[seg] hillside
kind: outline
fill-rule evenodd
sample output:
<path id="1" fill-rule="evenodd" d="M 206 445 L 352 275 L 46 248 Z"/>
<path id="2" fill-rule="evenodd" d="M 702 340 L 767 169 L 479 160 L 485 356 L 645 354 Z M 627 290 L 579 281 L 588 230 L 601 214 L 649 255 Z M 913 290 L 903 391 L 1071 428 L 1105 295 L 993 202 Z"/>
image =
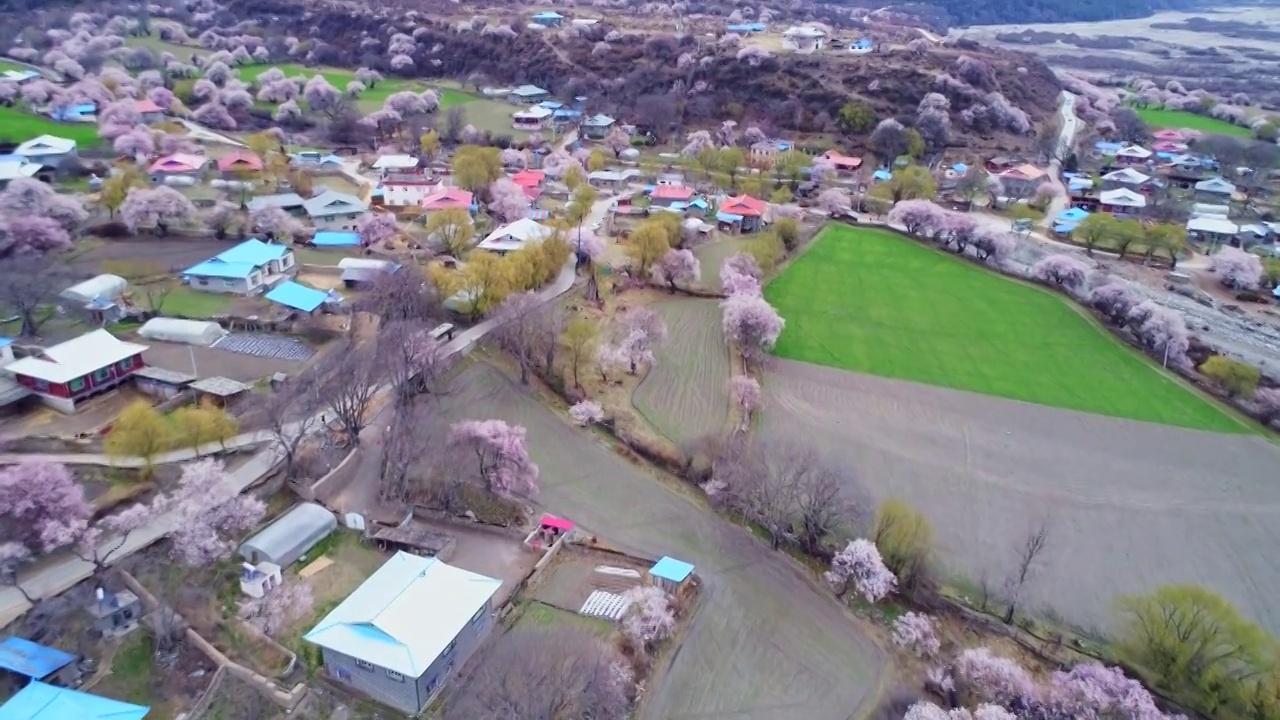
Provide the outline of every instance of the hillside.
<path id="1" fill-rule="evenodd" d="M 877 8 L 886 6 L 911 13 L 935 26 L 940 22 L 948 26 L 986 25 L 997 24 L 1097 21 L 1148 16 L 1161 10 L 1185 10 L 1210 4 L 1202 0 L 1080 0 L 1068 3 L 1056 2 L 1052 0 L 935 0 L 929 3 L 907 2 L 896 0 L 869 3 L 864 0 L 848 2 L 833 0 L 829 4 Z"/>

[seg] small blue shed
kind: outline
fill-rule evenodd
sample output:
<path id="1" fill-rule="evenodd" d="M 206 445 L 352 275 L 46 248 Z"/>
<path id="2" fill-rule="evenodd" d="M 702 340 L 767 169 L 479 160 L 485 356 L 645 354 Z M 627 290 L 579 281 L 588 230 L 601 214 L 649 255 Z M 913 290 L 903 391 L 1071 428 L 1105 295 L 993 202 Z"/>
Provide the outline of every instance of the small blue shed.
<path id="1" fill-rule="evenodd" d="M 686 591 L 691 584 L 695 567 L 691 564 L 665 555 L 651 567 L 648 573 L 651 583 L 660 586 L 670 594 L 681 594 Z"/>

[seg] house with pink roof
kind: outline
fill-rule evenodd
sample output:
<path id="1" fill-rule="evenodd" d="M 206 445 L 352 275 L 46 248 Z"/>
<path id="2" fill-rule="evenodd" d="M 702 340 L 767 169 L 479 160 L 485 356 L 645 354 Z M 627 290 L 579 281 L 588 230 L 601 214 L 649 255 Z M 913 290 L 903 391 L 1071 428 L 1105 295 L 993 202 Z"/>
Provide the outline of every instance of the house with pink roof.
<path id="1" fill-rule="evenodd" d="M 165 177 L 173 177 L 178 176 L 195 177 L 203 173 L 209 161 L 208 157 L 186 153 L 176 153 L 156 159 L 149 167 L 149 172 L 154 182 L 160 182 Z"/>
<path id="2" fill-rule="evenodd" d="M 1189 139 L 1183 131 L 1172 129 L 1161 129 L 1152 133 L 1153 139 L 1157 141 L 1184 142 Z"/>
<path id="3" fill-rule="evenodd" d="M 474 203 L 474 198 L 472 193 L 456 187 L 441 187 L 438 191 L 425 197 L 422 202 L 423 211 L 430 212 L 449 209 L 463 209 L 470 212 Z"/>

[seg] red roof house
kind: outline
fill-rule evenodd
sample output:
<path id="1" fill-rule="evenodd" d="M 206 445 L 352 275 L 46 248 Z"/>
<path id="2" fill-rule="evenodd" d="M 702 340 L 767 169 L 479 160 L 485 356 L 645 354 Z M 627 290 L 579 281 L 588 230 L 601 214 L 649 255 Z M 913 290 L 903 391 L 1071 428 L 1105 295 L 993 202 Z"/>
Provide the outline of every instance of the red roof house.
<path id="1" fill-rule="evenodd" d="M 149 172 L 155 174 L 196 174 L 203 170 L 208 161 L 207 157 L 185 153 L 176 153 L 171 155 L 160 158 L 153 162 L 149 168 Z"/>
<path id="2" fill-rule="evenodd" d="M 667 185 L 659 185 L 651 192 L 651 199 L 654 204 L 662 206 L 669 206 L 677 202 L 682 202 L 686 203 L 692 199 L 695 193 L 693 189 L 685 186 Z"/>
<path id="3" fill-rule="evenodd" d="M 263 159 L 255 153 L 245 150 L 237 150 L 217 160 L 218 171 L 225 173 L 234 172 L 260 172 L 263 168 Z"/>
<path id="4" fill-rule="evenodd" d="M 1156 140 L 1160 141 L 1179 142 L 1185 142 L 1188 138 L 1186 134 L 1181 131 L 1174 129 L 1164 129 L 1153 132 L 1152 137 Z"/>
<path id="5" fill-rule="evenodd" d="M 522 187 L 527 189 L 539 187 L 545 178 L 545 172 L 537 170 L 529 170 L 525 169 L 512 176 L 511 180 Z"/>
<path id="6" fill-rule="evenodd" d="M 424 198 L 421 206 L 427 211 L 433 211 L 458 208 L 470 211 L 473 204 L 473 193 L 454 187 L 447 187 Z"/>
<path id="7" fill-rule="evenodd" d="M 135 110 L 141 114 L 162 114 L 164 110 L 149 99 L 135 100 Z"/>
<path id="8" fill-rule="evenodd" d="M 748 217 L 762 217 L 767 209 L 767 202 L 744 194 L 740 196 L 728 198 L 719 208 L 719 212 Z"/>

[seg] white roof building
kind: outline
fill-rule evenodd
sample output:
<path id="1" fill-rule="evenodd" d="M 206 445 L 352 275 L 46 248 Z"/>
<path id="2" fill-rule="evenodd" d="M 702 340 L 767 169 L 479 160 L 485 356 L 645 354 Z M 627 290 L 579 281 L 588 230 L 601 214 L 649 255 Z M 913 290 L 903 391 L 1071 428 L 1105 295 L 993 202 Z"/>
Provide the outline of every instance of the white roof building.
<path id="1" fill-rule="evenodd" d="M 784 32 L 784 36 L 788 37 L 809 38 L 815 39 L 825 37 L 826 33 L 821 29 L 810 26 L 793 26 Z"/>
<path id="2" fill-rule="evenodd" d="M 73 302 L 85 304 L 98 299 L 107 300 L 114 300 L 122 295 L 127 287 L 127 281 L 121 277 L 109 274 L 102 274 L 76 284 L 64 290 L 59 294 L 60 298 Z"/>
<path id="3" fill-rule="evenodd" d="M 1220 177 L 1214 177 L 1195 183 L 1194 188 L 1196 192 L 1223 195 L 1229 197 L 1236 192 L 1236 186 L 1232 183 Z"/>
<path id="4" fill-rule="evenodd" d="M 203 346 L 210 346 L 230 333 L 217 323 L 210 321 L 203 321 L 174 318 L 154 317 L 142 325 L 138 332 L 139 336 L 151 340 Z"/>
<path id="5" fill-rule="evenodd" d="M 1230 207 L 1227 205 L 1198 203 L 1192 205 L 1191 218 L 1202 217 L 1219 217 L 1226 218 L 1230 213 Z"/>
<path id="6" fill-rule="evenodd" d="M 24 157 L 17 161 L 8 161 L 0 162 L 0 185 L 15 179 L 32 177 L 38 173 L 42 167 L 41 163 L 30 162 Z"/>
<path id="7" fill-rule="evenodd" d="M 552 116 L 553 111 L 547 108 L 539 106 L 533 106 L 529 108 L 515 111 L 512 116 L 517 119 L 532 120 L 543 120 Z"/>
<path id="8" fill-rule="evenodd" d="M 347 214 L 360 214 L 367 210 L 366 204 L 355 196 L 330 190 L 328 190 L 302 203 L 307 215 L 313 218 L 321 218 Z"/>
<path id="9" fill-rule="evenodd" d="M 418 164 L 418 159 L 410 155 L 399 154 L 401 155 L 385 155 L 381 156 L 373 163 L 372 168 L 380 170 L 400 170 L 417 168 Z"/>
<path id="10" fill-rule="evenodd" d="M 1135 186 L 1141 185 L 1151 180 L 1150 176 L 1143 173 L 1132 168 L 1127 167 L 1106 174 L 1102 176 L 1103 180 Z"/>
<path id="11" fill-rule="evenodd" d="M 43 135 L 22 143 L 15 149 L 14 154 L 26 157 L 38 158 L 43 156 L 62 155 L 75 151 L 78 143 L 74 140 L 48 135 Z"/>
<path id="12" fill-rule="evenodd" d="M 99 329 L 45 349 L 41 355 L 23 358 L 5 367 L 6 372 L 27 376 L 51 383 L 66 383 L 146 351 L 148 346 L 121 341 L 104 329 Z"/>
<path id="13" fill-rule="evenodd" d="M 530 243 L 539 243 L 555 234 L 554 229 L 536 222 L 528 218 L 524 218 L 500 227 L 491 233 L 478 244 L 478 248 L 492 252 L 503 253 L 515 251 Z"/>
<path id="14" fill-rule="evenodd" d="M 501 581 L 448 565 L 437 559 L 398 552 L 312 629 L 304 639 L 312 643 L 370 664 L 416 678 L 422 675 L 489 601 L 501 586 Z"/>
<path id="15" fill-rule="evenodd" d="M 1112 190 L 1104 191 L 1100 194 L 1100 201 L 1104 206 L 1108 205 L 1113 206 L 1135 208 L 1145 208 L 1147 203 L 1145 196 L 1124 188 L 1120 188 Z"/>
<path id="16" fill-rule="evenodd" d="M 1153 152 L 1139 145 L 1132 145 L 1123 148 L 1116 152 L 1114 156 L 1125 158 L 1141 160 L 1149 159 L 1153 154 Z"/>
<path id="17" fill-rule="evenodd" d="M 1240 225 L 1224 217 L 1211 216 L 1193 218 L 1187 222 L 1186 229 L 1188 233 L 1194 233 L 1216 235 L 1225 235 L 1234 236 L 1240 232 Z"/>

